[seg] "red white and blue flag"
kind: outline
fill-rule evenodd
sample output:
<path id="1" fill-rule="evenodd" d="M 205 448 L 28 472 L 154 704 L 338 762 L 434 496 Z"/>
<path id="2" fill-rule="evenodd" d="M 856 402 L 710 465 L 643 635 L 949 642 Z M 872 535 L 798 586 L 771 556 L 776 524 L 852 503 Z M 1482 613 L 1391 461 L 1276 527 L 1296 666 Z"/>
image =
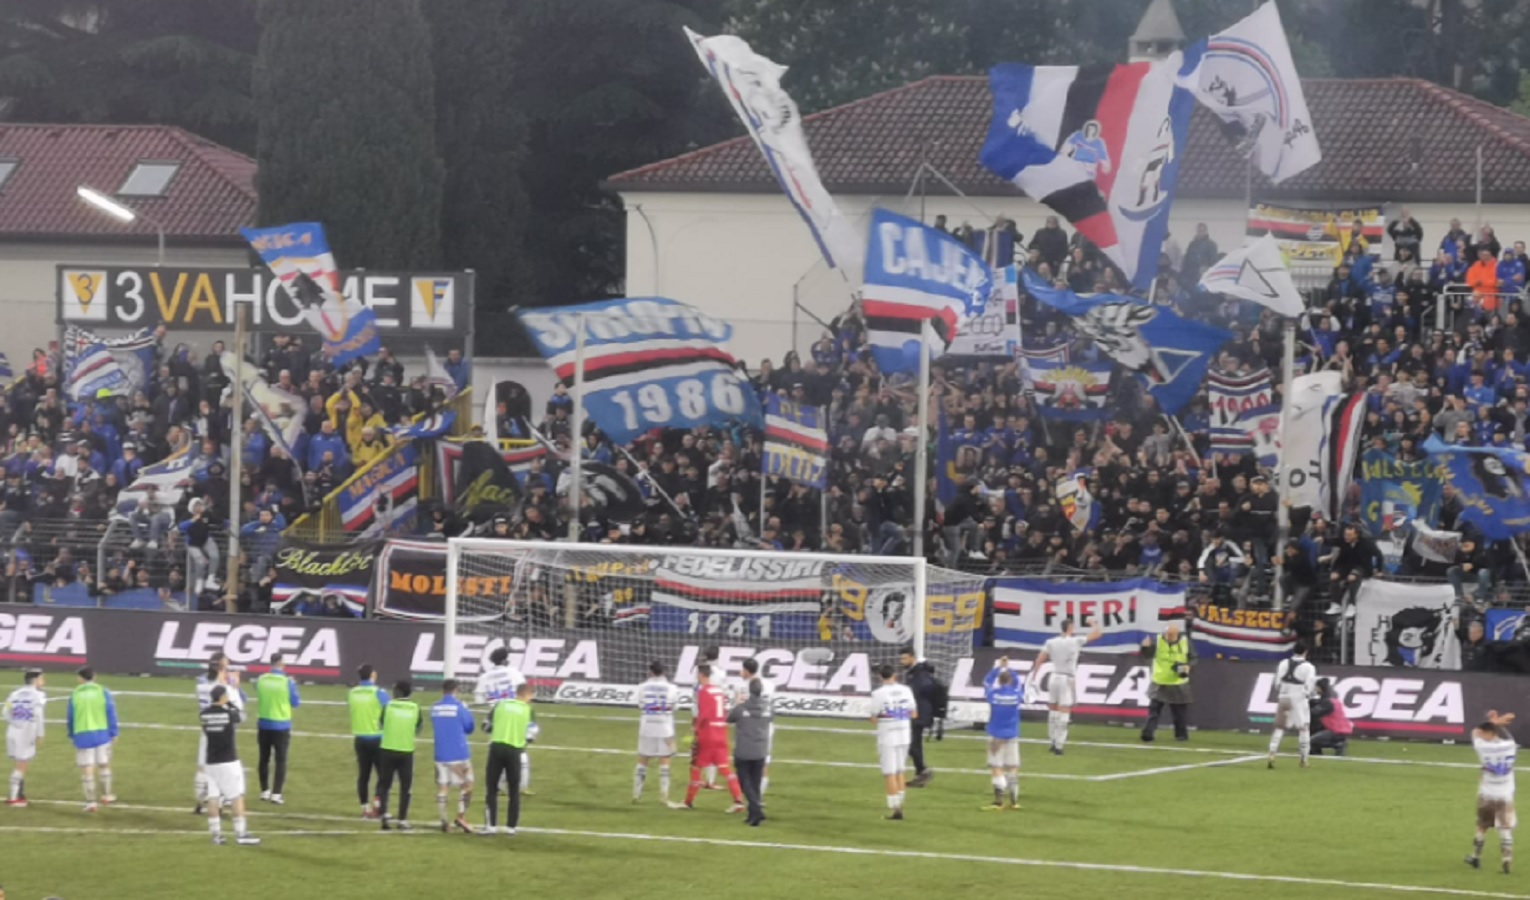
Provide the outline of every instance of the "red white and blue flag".
<path id="1" fill-rule="evenodd" d="M 994 288 L 993 272 L 977 253 L 953 236 L 918 221 L 877 208 L 873 211 L 866 256 L 861 305 L 872 355 L 882 373 L 912 372 L 918 370 L 920 337 L 924 321 L 932 324 L 936 342 L 927 350 L 937 356 L 946 351 L 961 326 L 984 309 Z"/>
<path id="2" fill-rule="evenodd" d="M 377 352 L 381 345 L 375 314 L 358 300 L 345 296 L 341 289 L 337 267 L 321 223 L 307 222 L 260 229 L 246 228 L 240 232 L 276 277 L 322 339 L 322 351 L 332 364 L 340 366 L 356 358 Z"/>

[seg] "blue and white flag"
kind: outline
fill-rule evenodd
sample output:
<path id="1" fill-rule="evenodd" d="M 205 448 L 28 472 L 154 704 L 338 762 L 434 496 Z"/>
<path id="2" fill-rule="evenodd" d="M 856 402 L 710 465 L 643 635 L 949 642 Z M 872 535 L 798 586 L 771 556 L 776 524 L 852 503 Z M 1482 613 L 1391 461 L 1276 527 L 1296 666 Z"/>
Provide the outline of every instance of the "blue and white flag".
<path id="1" fill-rule="evenodd" d="M 7 356 L 2 352 L 0 352 L 0 378 L 10 378 L 14 377 L 14 373 Z"/>
<path id="2" fill-rule="evenodd" d="M 156 346 L 152 332 L 146 328 L 122 337 L 104 338 L 79 326 L 71 325 L 66 328 L 63 346 L 63 362 L 65 389 L 70 398 L 77 401 L 97 397 L 103 389 L 111 396 L 128 396 L 146 386 L 154 369 Z"/>
<path id="3" fill-rule="evenodd" d="M 152 508 L 157 511 L 173 509 L 182 499 L 185 489 L 184 483 L 193 478 L 193 469 L 198 460 L 185 447 L 160 462 L 141 468 L 136 479 L 119 493 L 116 514 L 123 516 L 129 515 L 136 509 L 139 498 L 152 499 Z"/>
<path id="4" fill-rule="evenodd" d="M 1436 524 L 1442 499 L 1442 485 L 1437 469 L 1438 463 L 1430 458 L 1407 460 L 1386 449 L 1367 449 L 1361 454 L 1360 519 L 1370 536 L 1380 538 L 1396 531 L 1406 536 L 1405 526 L 1411 521 L 1430 526 Z"/>
<path id="5" fill-rule="evenodd" d="M 704 37 L 686 28 L 685 33 L 704 66 L 715 79 L 762 154 L 769 169 L 810 230 L 827 264 L 853 277 L 861 271 L 863 241 L 855 224 L 842 212 L 821 181 L 806 141 L 800 112 L 793 98 L 782 89 L 780 81 L 787 68 L 755 53 L 743 39 L 729 35 Z"/>
<path id="6" fill-rule="evenodd" d="M 1233 374 L 1214 371 L 1208 373 L 1206 379 L 1210 420 L 1210 451 L 1215 452 L 1243 453 L 1252 446 L 1253 440 L 1239 419 L 1248 411 L 1270 405 L 1274 399 L 1272 380 L 1268 369 L 1262 368 L 1255 373 Z"/>
<path id="7" fill-rule="evenodd" d="M 1266 405 L 1247 410 L 1240 414 L 1237 424 L 1247 436 L 1258 465 L 1269 468 L 1277 467 L 1281 448 L 1281 408 L 1275 405 Z"/>
<path id="8" fill-rule="evenodd" d="M 955 237 L 913 219 L 876 208 L 873 212 L 866 256 L 861 305 L 872 355 L 882 373 L 918 371 L 921 323 L 931 321 L 938 344 L 931 349 L 937 356 L 946 350 L 962 325 L 985 308 L 994 288 L 993 272 L 979 256 Z"/>
<path id="9" fill-rule="evenodd" d="M 339 367 L 359 357 L 377 352 L 381 345 L 375 314 L 358 300 L 342 294 L 336 263 L 321 223 L 307 222 L 260 229 L 244 228 L 241 233 L 276 277 L 322 339 L 322 352 L 331 363 Z"/>
<path id="10" fill-rule="evenodd" d="M 985 167 L 1064 217 L 1123 271 L 1135 288 L 1146 291 L 1157 271 L 1160 250 L 1165 237 L 1194 100 L 1183 76 L 1195 72 L 1205 42 L 1161 60 L 1110 66 L 1035 66 L 1008 64 L 991 69 L 989 82 L 993 100 L 990 128 L 978 158 Z"/>
<path id="11" fill-rule="evenodd" d="M 1235 336 L 1229 331 L 1182 317 L 1167 307 L 1154 305 L 1130 296 L 1107 294 L 1080 295 L 1066 289 L 1053 287 L 1029 268 L 1024 273 L 1025 288 L 1035 299 L 1072 317 L 1075 327 L 1117 362 L 1136 375 L 1165 411 L 1175 415 L 1198 391 L 1213 353 Z"/>
<path id="12" fill-rule="evenodd" d="M 653 428 L 687 429 L 736 421 L 760 429 L 764 419 L 755 389 L 736 368 L 736 359 L 727 348 L 733 327 L 669 298 L 619 298 L 550 310 L 522 310 L 516 315 L 561 382 L 572 386 L 576 367 L 576 337 L 581 326 L 585 334 L 583 357 L 585 414 L 615 443 L 626 444 Z"/>
<path id="13" fill-rule="evenodd" d="M 398 424 L 391 429 L 391 433 L 399 440 L 408 439 L 421 440 L 438 438 L 448 432 L 455 421 L 455 413 L 449 410 L 442 409 L 423 416 L 417 420 Z"/>
<path id="14" fill-rule="evenodd" d="M 1505 540 L 1530 529 L 1530 455 L 1522 451 L 1489 447 L 1475 448 L 1446 444 L 1432 434 L 1422 447 L 1440 467 L 1445 481 L 1454 489 L 1462 504 L 1461 521 L 1474 525 L 1489 541 Z"/>
<path id="15" fill-rule="evenodd" d="M 829 450 L 822 408 L 791 403 L 773 394 L 766 397 L 765 406 L 764 475 L 785 478 L 796 483 L 820 489 L 826 487 Z"/>
<path id="16" fill-rule="evenodd" d="M 448 402 L 455 398 L 459 390 L 455 381 L 428 345 L 425 349 L 426 363 L 426 372 L 425 383 L 427 396 L 432 388 L 439 388 L 443 393 L 445 398 L 444 402 Z"/>
<path id="17" fill-rule="evenodd" d="M 1110 362 L 1085 362 L 1073 363 L 1036 359 L 1025 361 L 1024 368 L 1026 383 L 1033 393 L 1039 414 L 1050 419 L 1073 422 L 1098 421 L 1109 417 L 1108 401 L 1113 368 Z"/>

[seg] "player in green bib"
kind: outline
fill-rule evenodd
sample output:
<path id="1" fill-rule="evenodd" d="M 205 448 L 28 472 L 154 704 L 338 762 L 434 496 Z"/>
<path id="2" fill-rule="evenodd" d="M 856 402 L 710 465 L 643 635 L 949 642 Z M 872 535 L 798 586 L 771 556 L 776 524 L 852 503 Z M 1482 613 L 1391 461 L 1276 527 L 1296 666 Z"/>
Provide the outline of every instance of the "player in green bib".
<path id="1" fill-rule="evenodd" d="M 534 737 L 535 726 L 531 705 L 535 689 L 523 682 L 517 689 L 515 698 L 500 700 L 495 705 L 485 726 L 491 735 L 486 771 L 487 797 L 487 816 L 485 828 L 479 833 L 486 836 L 498 833 L 514 835 L 519 822 L 521 761 L 529 740 Z M 498 824 L 498 795 L 501 779 L 507 782 L 508 807 L 504 827 Z"/>
<path id="2" fill-rule="evenodd" d="M 395 684 L 393 698 L 383 710 L 381 742 L 378 763 L 378 808 L 382 830 L 390 830 L 396 826 L 399 831 L 412 831 L 407 818 L 411 798 L 415 744 L 423 722 L 418 703 L 412 700 L 412 685 L 407 681 L 400 681 Z M 388 798 L 395 776 L 398 780 L 400 789 L 398 819 L 396 823 L 388 816 Z"/>

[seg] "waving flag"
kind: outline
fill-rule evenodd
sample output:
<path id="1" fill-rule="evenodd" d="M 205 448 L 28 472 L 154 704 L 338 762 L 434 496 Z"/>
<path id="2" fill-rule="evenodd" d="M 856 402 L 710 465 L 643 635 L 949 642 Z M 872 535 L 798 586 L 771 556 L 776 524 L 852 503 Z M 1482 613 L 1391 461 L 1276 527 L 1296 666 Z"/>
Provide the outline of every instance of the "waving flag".
<path id="1" fill-rule="evenodd" d="M 1463 507 L 1459 519 L 1476 527 L 1491 541 L 1506 540 L 1530 528 L 1530 454 L 1516 450 L 1487 447 L 1475 448 L 1446 444 L 1436 436 L 1431 436 L 1422 448 L 1441 465 L 1446 482 L 1457 492 Z"/>
<path id="2" fill-rule="evenodd" d="M 1246 374 L 1231 374 L 1213 371 L 1206 378 L 1210 410 L 1210 447 L 1212 451 L 1240 453 L 1249 449 L 1254 441 L 1240 419 L 1245 412 L 1271 404 L 1273 400 L 1272 380 L 1268 369 Z"/>
<path id="3" fill-rule="evenodd" d="M 444 395 L 446 403 L 454 399 L 458 392 L 457 384 L 428 345 L 425 349 L 426 363 L 426 376 L 425 381 L 427 395 L 431 388 L 440 388 Z"/>
<path id="4" fill-rule="evenodd" d="M 1453 564 L 1462 536 L 1460 532 L 1434 529 L 1415 519 L 1411 522 L 1413 534 L 1411 546 L 1415 554 L 1426 561 Z"/>
<path id="5" fill-rule="evenodd" d="M 344 296 L 341 291 L 336 264 L 322 225 L 309 222 L 261 229 L 241 228 L 241 233 L 277 278 L 323 340 L 323 354 L 336 366 L 377 351 L 381 345 L 374 313 L 358 301 Z"/>
<path id="6" fill-rule="evenodd" d="M 1065 519 L 1077 530 L 1081 532 L 1092 529 L 1098 525 L 1100 511 L 1092 494 L 1088 489 L 1084 473 L 1076 473 L 1069 477 L 1061 480 L 1056 484 L 1055 493 L 1060 509 Z"/>
<path id="7" fill-rule="evenodd" d="M 541 353 L 563 383 L 572 385 L 578 360 L 577 335 L 581 327 L 585 332 L 583 358 L 585 410 L 596 426 L 615 442 L 624 444 L 655 428 L 692 428 L 738 421 L 759 429 L 763 419 L 756 391 L 735 368 L 737 362 L 726 345 L 733 327 L 688 306 L 663 297 L 613 299 L 544 311 L 525 310 L 516 314 Z"/>
<path id="8" fill-rule="evenodd" d="M 785 477 L 796 483 L 820 489 L 826 487 L 829 450 L 822 409 L 786 401 L 775 395 L 766 396 L 765 411 L 764 471 L 767 476 Z"/>
<path id="9" fill-rule="evenodd" d="M 1198 99 L 1228 125 L 1239 147 L 1271 181 L 1277 184 L 1317 164 L 1322 156 L 1276 3 L 1268 2 L 1227 30 L 1214 35 L 1198 46 L 1203 48 L 1196 79 Z"/>
<path id="10" fill-rule="evenodd" d="M 1247 448 L 1251 448 L 1259 465 L 1268 468 L 1273 468 L 1278 465 L 1281 443 L 1281 414 L 1280 407 L 1275 405 L 1266 405 L 1247 410 L 1240 415 L 1237 424 L 1249 438 Z"/>
<path id="11" fill-rule="evenodd" d="M 743 39 L 727 35 L 704 37 L 687 28 L 684 32 L 704 65 L 717 82 L 762 154 L 773 175 L 810 230 L 826 262 L 852 277 L 861 270 L 863 240 L 857 227 L 841 211 L 819 177 L 803 131 L 800 112 L 794 100 L 782 89 L 780 81 L 787 68 L 755 53 Z"/>
<path id="12" fill-rule="evenodd" d="M 181 501 L 187 485 L 193 478 L 193 466 L 198 460 L 184 447 L 159 462 L 141 469 L 136 479 L 119 493 L 115 514 L 126 517 L 134 511 L 140 498 L 151 498 L 150 487 L 155 510 L 171 510 Z"/>
<path id="13" fill-rule="evenodd" d="M 1267 233 L 1252 244 L 1229 254 L 1205 272 L 1199 283 L 1203 290 L 1257 303 L 1287 317 L 1300 316 L 1306 305 L 1295 286 L 1278 244 L 1273 236 Z"/>
<path id="14" fill-rule="evenodd" d="M 962 324 L 984 309 L 995 285 L 992 270 L 971 249 L 951 235 L 886 210 L 876 209 L 873 214 L 866 256 L 862 306 L 871 351 L 880 370 L 885 373 L 917 371 L 919 363 L 918 348 L 922 322 L 931 321 L 939 344 L 932 350 L 944 353 Z"/>
<path id="15" fill-rule="evenodd" d="M 1074 364 L 1039 360 L 1028 360 L 1024 369 L 1041 416 L 1064 421 L 1091 421 L 1102 420 L 1109 417 L 1107 404 L 1113 368 L 1109 362 L 1082 362 Z"/>
<path id="16" fill-rule="evenodd" d="M 1119 266 L 1135 287 L 1146 290 L 1156 272 L 1194 100 L 1190 92 L 1180 87 L 1180 75 L 1195 71 L 1202 44 L 1190 52 L 1176 52 L 1164 60 L 1112 66 L 1051 66 L 1001 65 L 989 71 L 993 105 L 989 131 L 979 159 L 988 169 L 1063 216 Z"/>
<path id="17" fill-rule="evenodd" d="M 1029 269 L 1023 273 L 1027 290 L 1035 299 L 1072 317 L 1076 329 L 1096 342 L 1106 354 L 1136 375 L 1165 411 L 1174 415 L 1194 397 L 1207 370 L 1211 354 L 1234 336 L 1228 331 L 1182 317 L 1167 307 L 1149 304 L 1129 296 L 1106 294 L 1084 295 L 1053 287 Z"/>
<path id="18" fill-rule="evenodd" d="M 146 328 L 122 337 L 104 338 L 78 326 L 71 325 L 66 328 L 63 349 L 64 388 L 68 396 L 76 401 L 97 397 L 103 389 L 111 396 L 128 396 L 145 387 L 154 369 L 156 346 L 152 332 Z"/>

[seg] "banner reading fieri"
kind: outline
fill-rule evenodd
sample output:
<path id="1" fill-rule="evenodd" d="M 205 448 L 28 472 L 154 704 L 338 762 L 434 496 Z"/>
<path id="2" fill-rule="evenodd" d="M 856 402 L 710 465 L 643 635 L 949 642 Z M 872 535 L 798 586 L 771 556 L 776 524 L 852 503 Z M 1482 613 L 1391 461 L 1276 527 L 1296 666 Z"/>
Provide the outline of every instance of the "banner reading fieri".
<path id="1" fill-rule="evenodd" d="M 1259 203 L 1250 208 L 1246 229 L 1247 237 L 1256 238 L 1269 234 L 1275 238 L 1290 264 L 1317 263 L 1337 266 L 1356 243 L 1355 222 L 1360 222 L 1361 253 L 1380 253 L 1385 224 L 1385 212 L 1381 205 L 1340 208 L 1308 208 Z"/>
<path id="2" fill-rule="evenodd" d="M 1060 633 L 1063 620 L 1071 618 L 1078 626 L 1088 622 L 1100 626 L 1102 637 L 1090 643 L 1090 649 L 1107 653 L 1134 653 L 1144 638 L 1158 633 L 1171 621 L 1182 620 L 1185 610 L 1185 586 L 1167 585 L 1146 578 L 1110 583 L 1066 583 L 1024 578 L 997 578 L 992 583 L 994 646 L 1040 649 L 1046 641 Z"/>

